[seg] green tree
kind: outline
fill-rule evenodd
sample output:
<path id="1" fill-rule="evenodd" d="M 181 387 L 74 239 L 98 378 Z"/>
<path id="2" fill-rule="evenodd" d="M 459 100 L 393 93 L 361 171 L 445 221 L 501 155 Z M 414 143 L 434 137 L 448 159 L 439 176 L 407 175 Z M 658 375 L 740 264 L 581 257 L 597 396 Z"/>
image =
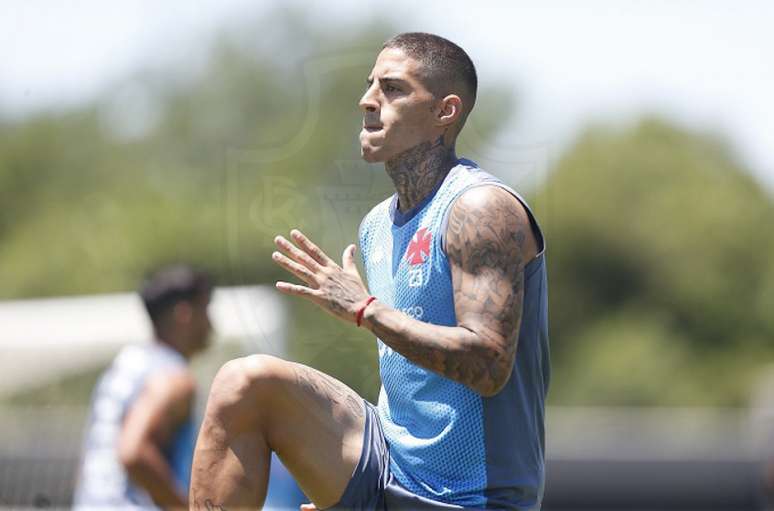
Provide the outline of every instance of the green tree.
<path id="1" fill-rule="evenodd" d="M 735 159 L 727 147 L 714 137 L 687 132 L 657 119 L 646 119 L 628 130 L 594 127 L 583 133 L 554 169 L 539 201 L 547 206 L 552 347 L 555 365 L 553 401 L 559 403 L 630 404 L 739 404 L 745 401 L 755 369 L 772 356 L 772 262 L 769 255 L 774 244 L 774 209 L 770 198 Z"/>

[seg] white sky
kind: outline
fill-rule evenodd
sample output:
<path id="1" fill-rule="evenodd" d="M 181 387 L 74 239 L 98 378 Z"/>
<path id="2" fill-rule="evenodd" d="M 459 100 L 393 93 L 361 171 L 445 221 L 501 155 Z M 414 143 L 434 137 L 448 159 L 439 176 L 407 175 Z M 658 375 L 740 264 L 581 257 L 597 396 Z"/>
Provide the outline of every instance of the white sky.
<path id="1" fill-rule="evenodd" d="M 400 31 L 421 30 L 439 33 L 465 47 L 477 64 L 482 85 L 494 84 L 506 77 L 513 82 L 518 99 L 518 123 L 503 136 L 520 144 L 543 144 L 560 150 L 579 128 L 591 120 L 629 120 L 644 112 L 660 112 L 687 126 L 726 135 L 752 170 L 774 190 L 774 1 L 652 0 L 647 2 L 621 0 L 477 2 L 439 2 L 355 0 L 317 3 L 294 1 L 321 23 L 337 20 L 355 24 L 377 16 L 387 17 Z M 114 85 L 124 76 L 147 62 L 192 58 L 191 46 L 207 40 L 221 23 L 266 10 L 270 3 L 244 0 L 163 1 L 139 0 L 98 1 L 4 0 L 0 8 L 0 110 L 17 115 L 37 109 L 77 104 Z"/>

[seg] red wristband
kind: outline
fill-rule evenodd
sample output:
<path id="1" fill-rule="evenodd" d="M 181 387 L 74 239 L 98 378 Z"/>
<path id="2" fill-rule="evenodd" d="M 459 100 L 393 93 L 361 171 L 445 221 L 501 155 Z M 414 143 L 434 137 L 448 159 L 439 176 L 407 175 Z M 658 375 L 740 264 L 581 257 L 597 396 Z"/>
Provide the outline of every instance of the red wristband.
<path id="1" fill-rule="evenodd" d="M 365 310 L 376 298 L 375 296 L 369 296 L 364 305 L 357 311 L 356 316 L 356 323 L 358 327 L 360 327 Z"/>

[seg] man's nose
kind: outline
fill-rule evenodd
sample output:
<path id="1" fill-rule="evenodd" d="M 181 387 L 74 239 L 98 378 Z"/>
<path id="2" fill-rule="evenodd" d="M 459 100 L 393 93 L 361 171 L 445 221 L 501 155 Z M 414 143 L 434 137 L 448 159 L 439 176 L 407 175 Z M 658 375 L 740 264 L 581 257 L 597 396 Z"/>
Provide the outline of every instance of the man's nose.
<path id="1" fill-rule="evenodd" d="M 376 89 L 375 84 L 372 84 L 365 92 L 359 101 L 359 105 L 360 109 L 364 112 L 377 112 L 379 109 L 379 104 L 376 97 L 375 91 Z"/>

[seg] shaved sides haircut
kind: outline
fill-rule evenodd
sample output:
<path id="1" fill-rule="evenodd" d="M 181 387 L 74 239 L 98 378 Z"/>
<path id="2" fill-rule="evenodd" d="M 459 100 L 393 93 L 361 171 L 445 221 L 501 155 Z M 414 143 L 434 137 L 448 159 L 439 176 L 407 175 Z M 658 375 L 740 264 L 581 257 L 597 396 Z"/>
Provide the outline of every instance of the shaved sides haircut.
<path id="1" fill-rule="evenodd" d="M 408 56 L 420 62 L 423 68 L 423 74 L 422 78 L 429 90 L 435 95 L 441 97 L 451 93 L 459 95 L 463 101 L 464 109 L 464 120 L 473 108 L 476 99 L 477 89 L 477 74 L 474 64 L 466 52 L 456 44 L 442 37 L 432 34 L 420 32 L 412 32 L 397 35 L 386 41 L 383 46 L 383 50 L 388 48 L 401 50 Z"/>

